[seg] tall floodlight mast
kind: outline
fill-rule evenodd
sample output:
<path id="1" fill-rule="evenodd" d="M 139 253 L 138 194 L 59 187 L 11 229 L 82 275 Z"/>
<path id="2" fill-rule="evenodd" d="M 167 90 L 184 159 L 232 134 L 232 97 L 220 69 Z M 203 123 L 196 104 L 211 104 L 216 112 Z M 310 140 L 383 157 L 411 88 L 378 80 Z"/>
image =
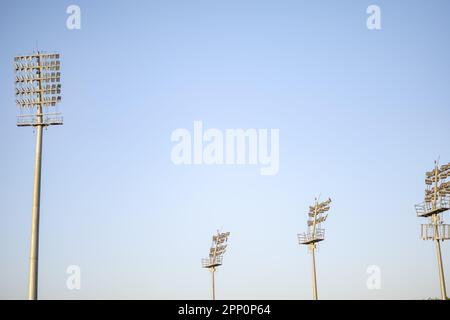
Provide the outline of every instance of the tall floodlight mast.
<path id="1" fill-rule="evenodd" d="M 439 167 L 438 163 L 436 160 L 434 169 L 426 173 L 425 184 L 426 184 L 425 197 L 425 201 L 422 203 L 415 206 L 417 215 L 419 217 L 429 217 L 429 224 L 421 224 L 421 238 L 424 240 L 431 240 L 436 242 L 436 249 L 438 264 L 440 284 L 441 297 L 443 300 L 447 299 L 444 273 L 441 252 L 440 242 L 446 240 L 450 239 L 450 225 L 443 222 L 442 215 L 444 212 L 450 209 L 450 163 Z"/>
<path id="2" fill-rule="evenodd" d="M 217 231 L 217 234 L 213 236 L 212 241 L 212 245 L 210 249 L 209 256 L 208 258 L 202 260 L 202 267 L 209 269 L 212 275 L 212 300 L 215 300 L 216 297 L 215 292 L 215 276 L 216 268 L 222 265 L 223 261 L 223 256 L 226 251 L 228 238 L 231 232 L 220 233 L 222 232 Z"/>
<path id="3" fill-rule="evenodd" d="M 321 228 L 321 224 L 327 219 L 327 215 L 325 213 L 330 210 L 331 199 L 319 203 L 316 198 L 314 205 L 309 207 L 308 217 L 307 224 L 307 232 L 299 234 L 298 235 L 299 244 L 308 246 L 310 251 L 312 255 L 312 269 L 313 291 L 313 299 L 316 300 L 318 299 L 317 286 L 316 271 L 315 260 L 315 250 L 317 247 L 317 243 L 325 239 L 325 230 Z"/>
<path id="4" fill-rule="evenodd" d="M 34 180 L 30 253 L 28 297 L 31 300 L 36 300 L 38 296 L 38 262 L 39 240 L 40 199 L 41 179 L 42 137 L 43 128 L 52 125 L 63 125 L 63 119 L 58 109 L 58 105 L 61 99 L 60 70 L 60 65 L 59 54 L 55 53 L 49 54 L 37 51 L 34 55 L 16 56 L 14 59 L 16 104 L 19 108 L 19 113 L 17 117 L 17 126 L 22 127 L 30 126 L 35 128 L 36 134 L 35 167 Z"/>

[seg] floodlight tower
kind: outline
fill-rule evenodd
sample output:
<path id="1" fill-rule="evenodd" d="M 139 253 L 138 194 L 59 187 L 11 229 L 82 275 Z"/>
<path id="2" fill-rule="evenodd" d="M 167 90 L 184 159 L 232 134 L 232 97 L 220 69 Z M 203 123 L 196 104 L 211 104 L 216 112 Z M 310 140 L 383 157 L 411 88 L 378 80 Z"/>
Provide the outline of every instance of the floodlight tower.
<path id="1" fill-rule="evenodd" d="M 329 211 L 331 202 L 330 197 L 329 199 L 320 203 L 319 203 L 317 198 L 314 205 L 309 207 L 308 217 L 307 224 L 308 229 L 306 233 L 302 233 L 298 235 L 299 244 L 304 245 L 308 245 L 309 250 L 312 254 L 312 267 L 313 289 L 313 299 L 316 300 L 318 299 L 317 286 L 316 274 L 315 257 L 315 251 L 317 243 L 324 240 L 325 234 L 325 230 L 321 228 L 321 224 L 327 219 L 327 215 L 324 215 L 325 212 Z"/>
<path id="2" fill-rule="evenodd" d="M 223 256 L 226 251 L 228 238 L 231 232 L 220 233 L 222 232 L 217 231 L 217 234 L 213 236 L 212 241 L 212 245 L 209 254 L 209 258 L 202 259 L 202 267 L 210 270 L 212 274 L 212 300 L 215 300 L 215 276 L 216 268 L 222 265 L 223 261 Z"/>
<path id="3" fill-rule="evenodd" d="M 425 201 L 422 203 L 415 206 L 417 215 L 419 217 L 429 217 L 429 224 L 421 224 L 421 238 L 424 240 L 432 240 L 436 242 L 436 249 L 440 279 L 441 299 L 446 300 L 447 298 L 444 273 L 441 252 L 440 241 L 442 241 L 450 239 L 450 225 L 443 222 L 442 215 L 444 212 L 450 209 L 450 163 L 439 167 L 438 163 L 436 160 L 434 169 L 426 173 L 425 183 L 427 187 L 425 191 Z"/>
<path id="4" fill-rule="evenodd" d="M 60 70 L 60 65 L 59 54 L 55 53 L 47 54 L 38 51 L 32 55 L 18 56 L 14 57 L 15 83 L 16 103 L 19 108 L 19 113 L 17 119 L 17 126 L 22 127 L 33 126 L 36 130 L 35 171 L 34 176 L 34 180 L 31 235 L 28 298 L 31 300 L 36 300 L 38 295 L 38 261 L 39 239 L 40 198 L 41 180 L 42 138 L 43 128 L 52 125 L 63 125 L 63 119 L 58 109 L 58 105 L 61 99 Z"/>

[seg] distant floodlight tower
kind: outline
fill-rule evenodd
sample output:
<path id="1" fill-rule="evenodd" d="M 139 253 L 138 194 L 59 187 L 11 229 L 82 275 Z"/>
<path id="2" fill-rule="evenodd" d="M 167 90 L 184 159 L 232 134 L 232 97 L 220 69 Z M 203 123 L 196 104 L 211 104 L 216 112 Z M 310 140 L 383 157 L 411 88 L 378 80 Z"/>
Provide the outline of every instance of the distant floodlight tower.
<path id="1" fill-rule="evenodd" d="M 215 274 L 216 268 L 222 265 L 223 261 L 223 256 L 226 251 L 228 238 L 231 232 L 220 233 L 222 232 L 217 231 L 217 235 L 214 235 L 212 239 L 212 245 L 209 254 L 209 258 L 202 259 L 202 267 L 210 270 L 212 274 L 212 300 L 215 300 Z"/>
<path id="2" fill-rule="evenodd" d="M 421 238 L 424 240 L 431 240 L 436 241 L 436 248 L 440 281 L 441 296 L 443 300 L 447 299 L 444 273 L 441 252 L 440 241 L 442 241 L 450 239 L 450 224 L 444 224 L 442 217 L 442 213 L 450 209 L 450 164 L 443 165 L 439 168 L 438 162 L 435 160 L 435 166 L 433 170 L 426 173 L 425 183 L 427 187 L 425 191 L 425 201 L 422 203 L 415 206 L 417 215 L 419 217 L 429 217 L 429 224 L 421 224 Z"/>
<path id="3" fill-rule="evenodd" d="M 314 205 L 309 207 L 308 219 L 307 223 L 308 229 L 306 233 L 302 233 L 298 235 L 299 244 L 304 245 L 308 245 L 309 250 L 312 254 L 312 267 L 313 289 L 313 299 L 316 300 L 318 299 L 316 274 L 315 257 L 316 242 L 317 243 L 325 239 L 325 230 L 321 228 L 321 224 L 327 219 L 327 215 L 323 214 L 330 209 L 331 199 L 319 203 L 316 198 Z"/>
<path id="4" fill-rule="evenodd" d="M 52 125 L 62 125 L 63 119 L 58 109 L 58 105 L 61 99 L 60 70 L 59 54 L 55 53 L 48 54 L 37 51 L 35 54 L 15 57 L 14 59 L 16 104 L 19 108 L 19 113 L 17 119 L 17 126 L 21 127 L 30 126 L 35 127 L 37 134 L 35 160 L 34 187 L 33 195 L 32 222 L 30 252 L 29 281 L 28 294 L 29 300 L 37 300 L 38 286 L 38 261 L 39 239 L 40 197 L 41 176 L 42 132 L 44 127 Z"/>

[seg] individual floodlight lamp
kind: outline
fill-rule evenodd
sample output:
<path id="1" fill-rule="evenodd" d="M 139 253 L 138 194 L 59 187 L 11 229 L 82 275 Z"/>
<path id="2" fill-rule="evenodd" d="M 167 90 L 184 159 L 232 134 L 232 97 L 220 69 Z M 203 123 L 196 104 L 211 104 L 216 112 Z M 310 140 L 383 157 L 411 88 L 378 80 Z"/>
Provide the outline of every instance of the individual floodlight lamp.
<path id="1" fill-rule="evenodd" d="M 36 128 L 36 142 L 35 165 L 33 198 L 32 217 L 29 276 L 28 296 L 30 300 L 35 300 L 38 296 L 38 265 L 39 233 L 41 174 L 42 142 L 43 128 L 52 125 L 63 125 L 63 119 L 59 111 L 58 106 L 61 100 L 60 69 L 60 56 L 56 53 L 48 54 L 39 52 L 39 51 L 31 55 L 15 56 L 13 65 L 15 73 L 15 84 L 16 104 L 19 108 L 19 113 L 17 117 L 17 126 L 22 127 L 30 126 Z"/>
<path id="2" fill-rule="evenodd" d="M 308 217 L 307 224 L 307 232 L 299 234 L 298 235 L 299 244 L 308 246 L 309 250 L 312 254 L 312 263 L 313 297 L 314 301 L 318 299 L 317 286 L 316 272 L 315 259 L 315 249 L 317 248 L 317 244 L 325 239 L 325 230 L 321 228 L 321 224 L 326 221 L 328 214 L 324 214 L 330 210 L 331 199 L 319 203 L 316 198 L 315 204 L 309 207 Z"/>
<path id="3" fill-rule="evenodd" d="M 418 217 L 429 218 L 429 224 L 421 224 L 421 238 L 424 240 L 431 240 L 436 242 L 436 249 L 440 283 L 441 297 L 443 300 L 447 299 L 444 273 L 441 252 L 440 242 L 446 240 L 450 239 L 450 224 L 444 224 L 442 216 L 444 212 L 450 209 L 450 163 L 439 166 L 436 160 L 434 169 L 425 173 L 425 185 L 426 185 L 424 202 L 416 205 L 415 208 Z"/>
<path id="4" fill-rule="evenodd" d="M 210 249 L 208 258 L 202 260 L 202 267 L 210 270 L 212 274 L 212 300 L 215 300 L 215 276 L 216 268 L 222 265 L 223 261 L 223 255 L 225 254 L 227 247 L 227 243 L 230 232 L 226 232 L 222 233 L 217 230 L 217 234 L 212 237 L 212 244 Z"/>

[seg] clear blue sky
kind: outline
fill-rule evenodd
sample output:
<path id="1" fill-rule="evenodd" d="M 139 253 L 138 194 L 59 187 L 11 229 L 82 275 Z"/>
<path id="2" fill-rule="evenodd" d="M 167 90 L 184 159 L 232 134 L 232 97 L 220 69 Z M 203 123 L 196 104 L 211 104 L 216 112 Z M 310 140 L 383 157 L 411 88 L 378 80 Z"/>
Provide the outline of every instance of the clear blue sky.
<path id="1" fill-rule="evenodd" d="M 12 60 L 15 55 L 31 53 L 34 48 L 62 53 L 62 71 L 64 126 L 49 128 L 44 134 L 40 258 L 40 299 L 122 298 L 155 299 L 209 299 L 210 275 L 200 267 L 200 259 L 207 255 L 211 235 L 218 227 L 231 232 L 229 251 L 217 275 L 217 297 L 224 299 L 310 299 L 311 295 L 311 256 L 297 244 L 296 234 L 305 230 L 307 208 L 319 193 L 334 200 L 326 228 L 326 238 L 317 255 L 319 297 L 326 299 L 413 299 L 440 296 L 434 244 L 419 240 L 421 219 L 415 216 L 414 205 L 423 199 L 423 176 L 440 154 L 442 161 L 450 162 L 450 48 L 448 40 L 450 28 L 450 1 L 273 1 L 238 0 L 218 1 L 170 1 L 2 1 L 0 12 L 0 153 L 0 298 L 27 298 L 27 286 L 35 135 L 31 128 L 16 128 Z M 177 128 L 192 128 L 193 120 L 202 120 L 206 128 L 280 128 L 280 170 L 277 176 L 261 176 L 255 166 L 176 166 L 170 161 L 171 132 Z M 366 7 L 372 3 L 381 6 L 382 30 L 370 32 L 366 27 Z M 82 30 L 66 29 L 66 9 L 71 3 L 81 6 Z M 73 264 L 81 266 L 81 291 L 71 291 L 66 288 L 66 267 Z M 377 264 L 381 269 L 381 290 L 366 289 L 366 267 Z M 450 255 L 448 243 L 443 244 L 444 267 L 450 280 Z"/>

